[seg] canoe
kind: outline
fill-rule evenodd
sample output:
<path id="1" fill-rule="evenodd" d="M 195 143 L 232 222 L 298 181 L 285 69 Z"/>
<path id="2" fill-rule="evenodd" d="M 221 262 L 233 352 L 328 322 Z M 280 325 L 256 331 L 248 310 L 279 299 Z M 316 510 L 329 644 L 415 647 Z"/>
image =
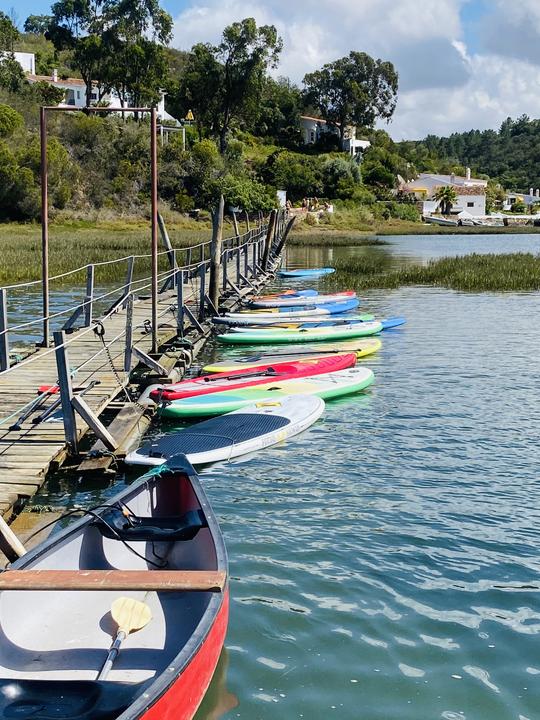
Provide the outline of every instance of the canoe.
<path id="1" fill-rule="evenodd" d="M 250 306 L 256 308 L 287 307 L 292 307 L 301 306 L 306 304 L 306 298 L 298 297 L 293 297 L 275 298 L 266 300 L 255 297 L 250 302 Z M 321 295 L 309 298 L 309 304 L 317 306 L 335 302 L 350 300 L 356 297 L 355 291 L 345 291 L 337 294 Z"/>
<path id="2" fill-rule="evenodd" d="M 293 306 L 255 308 L 251 307 L 238 313 L 227 313 L 227 317 L 243 316 L 246 314 L 259 314 L 265 317 L 270 317 L 276 315 L 280 317 L 290 317 L 307 314 L 315 316 L 339 314 L 353 310 L 359 306 L 360 302 L 359 298 L 349 298 L 347 299 L 334 301 L 316 305 L 312 304 Z"/>
<path id="3" fill-rule="evenodd" d="M 336 371 L 354 366 L 356 362 L 356 353 L 347 353 L 319 359 L 307 358 L 297 358 L 291 361 L 284 361 L 260 367 L 255 371 L 240 370 L 232 373 L 226 372 L 218 374 L 204 375 L 157 388 L 150 392 L 150 398 L 158 403 L 165 401 L 215 393 L 225 390 L 230 390 L 266 384 L 271 380 L 282 381 Z"/>
<path id="4" fill-rule="evenodd" d="M 284 270 L 280 270 L 278 273 L 279 276 L 289 278 L 295 278 L 318 277 L 336 272 L 334 268 L 326 268 L 315 268 Z"/>
<path id="5" fill-rule="evenodd" d="M 239 332 L 245 328 L 233 328 L 230 332 L 216 336 L 219 342 L 227 344 L 279 344 L 293 342 L 320 342 L 368 336 L 381 332 L 384 326 L 379 322 L 366 322 L 351 326 L 308 329 L 293 331 L 283 330 L 268 332 L 261 329 L 255 329 L 251 332 Z"/>
<path id="6" fill-rule="evenodd" d="M 175 419 L 179 418 L 211 416 L 233 411 L 254 403 L 278 402 L 288 395 L 315 395 L 325 400 L 361 391 L 370 385 L 375 377 L 370 369 L 357 367 L 303 379 L 278 382 L 271 382 L 266 385 L 196 397 L 192 397 L 174 401 L 160 408 L 160 415 L 164 418 Z"/>
<path id="7" fill-rule="evenodd" d="M 137 450 L 128 454 L 125 460 L 127 464 L 150 465 L 161 465 L 172 455 L 179 453 L 185 454 L 190 462 L 197 465 L 231 460 L 277 444 L 302 432 L 318 420 L 324 411 L 325 404 L 323 399 L 312 395 L 301 395 L 264 403 L 259 402 L 215 418 L 198 423 L 184 430 L 166 435 L 155 441 L 147 443 Z"/>
<path id="8" fill-rule="evenodd" d="M 235 318 L 224 316 L 213 317 L 212 322 L 217 325 L 240 326 L 265 326 L 280 327 L 301 324 L 307 325 L 322 324 L 330 324 L 334 325 L 361 321 L 365 322 L 374 320 L 373 314 L 364 314 L 356 316 L 350 316 L 328 319 L 321 317 L 313 317 L 309 315 L 302 315 L 292 318 L 283 318 L 275 315 L 268 317 L 255 314 L 247 314 L 243 317 Z"/>
<path id="9" fill-rule="evenodd" d="M 0 718 L 108 720 L 157 720 L 161 718 L 192 719 L 210 682 L 222 648 L 227 627 L 229 599 L 227 556 L 221 531 L 194 470 L 183 456 L 174 456 L 166 467 L 155 469 L 75 523 L 35 547 L 0 574 L 0 595 L 3 641 L 0 645 Z M 126 636 L 107 679 L 97 680 L 117 630 L 110 613 L 112 602 L 128 592 L 128 598 L 143 601 L 151 609 L 151 620 L 141 629 Z"/>
<path id="10" fill-rule="evenodd" d="M 382 346 L 381 339 L 369 337 L 355 340 L 310 346 L 294 346 L 281 351 L 273 351 L 267 354 L 259 353 L 210 364 L 204 366 L 203 371 L 211 373 L 231 372 L 237 370 L 255 368 L 282 361 L 293 360 L 303 357 L 323 358 L 346 352 L 355 352 L 357 358 L 364 357 L 378 351 Z"/>

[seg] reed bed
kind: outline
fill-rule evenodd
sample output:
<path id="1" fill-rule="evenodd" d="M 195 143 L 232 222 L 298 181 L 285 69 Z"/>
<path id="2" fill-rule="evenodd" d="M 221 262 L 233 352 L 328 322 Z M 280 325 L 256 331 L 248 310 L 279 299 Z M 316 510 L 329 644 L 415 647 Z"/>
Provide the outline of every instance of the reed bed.
<path id="1" fill-rule="evenodd" d="M 540 290 L 540 256 L 531 253 L 485 254 L 473 253 L 465 256 L 447 257 L 431 261 L 426 265 L 411 264 L 399 268 L 391 267 L 392 260 L 390 255 L 379 255 L 351 258 L 334 262 L 336 273 L 325 280 L 326 288 L 334 290 L 345 286 L 360 290 L 375 288 L 394 288 L 410 285 L 434 285 L 467 292 L 534 291 Z"/>
<path id="2" fill-rule="evenodd" d="M 83 265 L 115 259 L 131 255 L 148 255 L 151 251 L 151 232 L 148 222 L 128 224 L 112 223 L 93 227 L 83 223 L 76 222 L 50 226 L 49 251 L 49 275 L 58 275 Z M 0 285 L 37 280 L 41 275 L 41 229 L 39 225 L 0 224 Z M 212 230 L 202 222 L 200 228 L 168 226 L 171 241 L 174 248 L 183 248 L 210 240 Z M 96 283 L 112 282 L 122 278 L 126 270 L 126 262 L 102 266 L 96 270 Z M 140 258 L 135 262 L 135 276 L 141 277 L 150 273 L 150 259 Z M 167 256 L 160 256 L 160 270 L 165 270 L 168 266 Z M 59 283 L 68 284 L 79 281 L 79 277 L 70 276 Z M 179 252 L 178 260 L 180 264 L 186 261 Z M 160 242 L 159 251 L 165 250 Z M 198 261 L 198 256 L 194 256 L 194 261 Z"/>

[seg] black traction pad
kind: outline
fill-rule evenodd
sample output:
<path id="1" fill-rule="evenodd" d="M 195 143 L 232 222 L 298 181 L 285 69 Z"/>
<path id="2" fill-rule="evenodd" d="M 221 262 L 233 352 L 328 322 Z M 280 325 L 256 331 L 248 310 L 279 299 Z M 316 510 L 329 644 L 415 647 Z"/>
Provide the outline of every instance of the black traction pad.
<path id="1" fill-rule="evenodd" d="M 143 445 L 136 452 L 147 457 L 165 458 L 178 454 L 183 454 L 187 455 L 212 451 L 250 440 L 282 428 L 290 424 L 290 420 L 285 417 L 272 414 L 246 413 L 238 413 L 219 417 L 199 423 L 191 428 L 164 436 L 156 441 Z"/>

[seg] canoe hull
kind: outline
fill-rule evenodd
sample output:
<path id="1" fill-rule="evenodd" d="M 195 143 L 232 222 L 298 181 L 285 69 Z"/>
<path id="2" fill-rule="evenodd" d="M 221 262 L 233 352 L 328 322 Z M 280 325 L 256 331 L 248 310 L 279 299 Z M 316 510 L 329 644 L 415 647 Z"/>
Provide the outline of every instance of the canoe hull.
<path id="1" fill-rule="evenodd" d="M 148 709 L 137 715 L 128 715 L 124 714 L 117 720 L 175 720 L 192 720 L 206 692 L 214 674 L 223 646 L 227 629 L 229 610 L 229 593 L 228 588 L 224 595 L 222 605 L 208 634 L 201 644 L 199 649 L 191 661 L 163 695 L 152 705 Z"/>

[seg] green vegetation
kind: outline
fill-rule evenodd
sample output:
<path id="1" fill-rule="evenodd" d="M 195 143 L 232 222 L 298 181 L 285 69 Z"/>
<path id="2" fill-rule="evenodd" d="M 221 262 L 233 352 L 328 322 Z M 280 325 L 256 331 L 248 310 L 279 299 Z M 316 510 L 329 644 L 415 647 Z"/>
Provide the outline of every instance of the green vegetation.
<path id="1" fill-rule="evenodd" d="M 55 223 L 50 229 L 50 275 L 61 274 L 88 263 L 115 259 L 133 254 L 148 255 L 150 251 L 150 225 L 148 220 L 136 219 L 95 223 L 94 216 L 89 219 Z M 2 249 L 2 262 L 0 266 L 0 284 L 14 283 L 35 280 L 41 276 L 41 231 L 39 226 L 34 224 L 12 224 L 0 226 L 0 242 Z M 211 222 L 197 222 L 169 215 L 166 219 L 171 242 L 176 249 L 210 240 L 211 232 Z M 96 284 L 120 279 L 126 271 L 125 265 L 107 265 L 96 269 Z M 149 259 L 136 259 L 136 275 L 148 275 L 150 270 Z M 160 256 L 160 270 L 165 270 L 169 267 L 166 256 Z M 224 231 L 226 237 L 234 234 L 228 224 Z M 84 271 L 76 280 L 79 284 L 84 282 Z M 71 283 L 75 279 L 71 276 L 62 282 Z M 186 259 L 179 255 L 178 259 L 181 264 Z"/>
<path id="2" fill-rule="evenodd" d="M 435 285 L 468 292 L 507 291 L 540 291 L 540 256 L 529 253 L 497 254 L 473 254 L 455 257 L 447 257 L 431 261 L 426 265 L 406 265 L 397 269 L 392 267 L 393 257 L 385 252 L 381 254 L 349 258 L 335 263 L 336 273 L 325 280 L 325 287 L 330 290 L 346 286 L 359 290 L 374 288 L 396 288 L 407 285 Z"/>

